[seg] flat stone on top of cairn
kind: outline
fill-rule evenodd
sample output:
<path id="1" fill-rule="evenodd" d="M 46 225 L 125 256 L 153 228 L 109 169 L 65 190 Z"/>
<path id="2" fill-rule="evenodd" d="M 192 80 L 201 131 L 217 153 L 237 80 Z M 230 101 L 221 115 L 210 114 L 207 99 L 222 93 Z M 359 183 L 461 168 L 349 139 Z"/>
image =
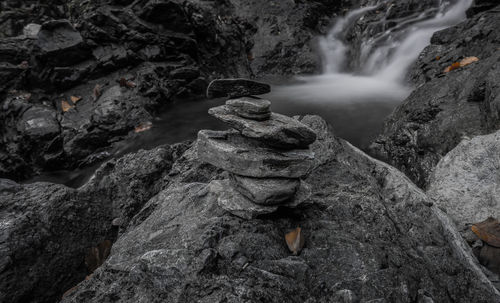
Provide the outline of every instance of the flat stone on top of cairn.
<path id="1" fill-rule="evenodd" d="M 208 85 L 207 92 L 207 98 L 211 99 L 212 98 L 224 97 L 235 98 L 256 95 L 260 95 L 268 93 L 271 91 L 270 85 L 252 80 L 238 78 L 236 79 L 218 79 L 214 80 Z"/>
<path id="2" fill-rule="evenodd" d="M 279 206 L 294 207 L 307 200 L 311 193 L 310 186 L 300 179 L 308 174 L 315 164 L 314 152 L 308 147 L 316 140 L 316 134 L 308 127 L 296 119 L 270 112 L 270 101 L 251 96 L 270 92 L 270 85 L 244 79 L 224 79 L 212 81 L 207 90 L 207 96 L 211 97 L 228 96 L 235 99 L 227 99 L 227 104 L 209 109 L 209 114 L 233 127 L 233 130 L 221 131 L 201 130 L 198 134 L 197 146 L 199 159 L 230 172 L 230 180 L 218 180 L 210 182 L 210 191 L 216 194 L 218 205 L 227 211 L 242 218 L 251 219 L 259 215 L 275 212 Z"/>

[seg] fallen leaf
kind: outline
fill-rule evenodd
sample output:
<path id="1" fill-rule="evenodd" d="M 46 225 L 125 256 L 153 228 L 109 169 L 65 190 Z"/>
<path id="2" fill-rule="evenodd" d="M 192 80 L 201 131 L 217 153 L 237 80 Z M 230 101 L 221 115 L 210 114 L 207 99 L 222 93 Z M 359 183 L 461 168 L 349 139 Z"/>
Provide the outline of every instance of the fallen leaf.
<path id="1" fill-rule="evenodd" d="M 145 131 L 146 131 L 152 128 L 153 124 L 150 122 L 144 122 L 146 123 L 142 123 L 136 127 L 134 131 L 135 133 L 139 133 Z"/>
<path id="2" fill-rule="evenodd" d="M 482 222 L 477 223 L 471 226 L 471 230 L 482 240 L 492 246 L 496 247 L 500 247 L 500 224 L 497 219 L 491 217 Z"/>
<path id="3" fill-rule="evenodd" d="M 90 273 L 93 273 L 97 268 L 101 266 L 108 257 L 110 253 L 110 251 L 112 244 L 110 240 L 106 240 L 101 242 L 95 247 L 90 247 L 89 251 L 85 257 L 85 263 Z"/>
<path id="4" fill-rule="evenodd" d="M 102 93 L 101 91 L 102 87 L 98 84 L 96 84 L 93 90 L 93 98 L 95 102 L 99 97 L 100 97 Z"/>
<path id="5" fill-rule="evenodd" d="M 28 61 L 22 61 L 18 66 L 18 67 L 23 69 L 27 69 L 29 68 L 29 64 Z"/>
<path id="6" fill-rule="evenodd" d="M 81 100 L 83 98 L 79 96 L 71 96 L 70 98 L 73 103 L 74 104 Z"/>
<path id="7" fill-rule="evenodd" d="M 457 69 L 461 67 L 460 62 L 456 62 L 454 63 L 450 66 L 446 68 L 446 69 L 442 72 L 447 73 L 453 70 Z"/>
<path id="8" fill-rule="evenodd" d="M 440 60 L 442 58 L 440 56 L 436 56 L 435 59 L 436 60 Z"/>
<path id="9" fill-rule="evenodd" d="M 133 82 L 129 80 L 127 80 L 124 78 L 120 78 L 119 81 L 120 86 L 123 87 L 132 88 L 136 87 L 136 84 Z"/>
<path id="10" fill-rule="evenodd" d="M 467 57 L 460 61 L 460 67 L 463 67 L 472 63 L 475 62 L 479 61 L 479 58 L 478 58 L 474 56 L 470 56 L 472 57 Z"/>
<path id="11" fill-rule="evenodd" d="M 286 234 L 285 237 L 286 242 L 289 249 L 294 255 L 298 255 L 302 249 L 304 245 L 304 238 L 301 232 L 301 228 L 297 226 L 297 228 L 289 233 Z"/>
<path id="12" fill-rule="evenodd" d="M 67 101 L 63 100 L 61 102 L 61 107 L 63 112 L 66 112 L 72 108 L 74 107 L 70 105 Z"/>

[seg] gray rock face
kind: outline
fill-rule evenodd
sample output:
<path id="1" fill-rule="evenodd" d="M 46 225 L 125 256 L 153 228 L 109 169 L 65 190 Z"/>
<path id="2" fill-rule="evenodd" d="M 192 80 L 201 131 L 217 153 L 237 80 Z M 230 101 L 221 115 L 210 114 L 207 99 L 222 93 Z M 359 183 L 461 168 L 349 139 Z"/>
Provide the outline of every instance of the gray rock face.
<path id="1" fill-rule="evenodd" d="M 434 198 L 436 204 L 446 211 L 457 225 L 460 231 L 470 227 L 470 224 L 481 222 L 491 216 L 495 218 L 500 218 L 500 130 L 495 133 L 464 140 L 456 147 L 440 160 L 431 176 L 427 193 L 430 197 Z"/>
<path id="2" fill-rule="evenodd" d="M 41 28 L 41 25 L 33 23 L 30 23 L 23 28 L 23 35 L 30 38 L 36 38 Z"/>
<path id="3" fill-rule="evenodd" d="M 319 118 L 309 116 L 301 120 L 317 130 L 319 140 L 310 147 L 317 153 L 324 152 L 312 173 L 304 180 L 312 186 L 312 196 L 296 208 L 279 210 L 275 213 L 249 220 L 237 217 L 218 206 L 218 192 L 210 190 L 211 180 L 202 181 L 194 177 L 200 168 L 195 154 L 190 151 L 178 160 L 174 167 L 190 168 L 172 176 L 167 186 L 144 206 L 150 210 L 141 223 L 129 227 L 114 244 L 110 258 L 90 279 L 79 284 L 75 291 L 61 302 L 101 302 L 111 299 L 121 302 L 152 302 L 160 300 L 167 302 L 342 302 L 346 298 L 362 302 L 379 301 L 406 302 L 496 302 L 500 300 L 498 292 L 484 277 L 463 241 L 446 220 L 446 216 L 430 205 L 428 197 L 397 170 L 371 158 L 349 144 L 326 133 L 321 133 L 324 123 Z M 298 226 L 302 227 L 305 245 L 299 256 L 291 256 L 284 239 L 284 234 Z M 221 174 L 213 173 L 214 178 L 224 178 Z"/>
<path id="4" fill-rule="evenodd" d="M 266 178 L 251 178 L 232 174 L 230 178 L 231 184 L 237 191 L 257 204 L 264 205 L 269 205 L 278 204 L 291 199 L 295 194 L 300 184 L 300 179 Z"/>
<path id="5" fill-rule="evenodd" d="M 259 95 L 269 93 L 271 89 L 270 85 L 263 83 L 246 79 L 216 79 L 209 84 L 207 88 L 207 97 L 210 98 L 224 97 L 235 98 L 255 95 Z"/>
<path id="6" fill-rule="evenodd" d="M 217 202 L 220 207 L 234 215 L 246 219 L 254 219 L 261 215 L 270 214 L 276 212 L 279 207 L 285 207 L 294 208 L 309 198 L 311 194 L 311 188 L 305 183 L 300 181 L 290 200 L 290 197 L 285 203 L 275 204 L 259 204 L 241 193 L 237 188 L 233 186 L 229 180 L 218 180 L 216 181 L 212 181 L 209 185 L 209 191 L 217 197 Z"/>
<path id="7" fill-rule="evenodd" d="M 252 177 L 271 177 L 298 178 L 307 174 L 314 165 L 314 154 L 311 150 L 303 149 L 280 151 L 266 147 L 262 143 L 245 138 L 235 131 L 217 131 L 203 130 L 198 133 L 198 155 L 201 160 L 228 171 L 235 174 Z"/>
<path id="8" fill-rule="evenodd" d="M 288 149 L 299 148 L 306 148 L 316 140 L 316 134 L 309 128 L 305 125 L 294 119 L 280 114 L 272 113 L 269 120 L 259 121 L 243 118 L 234 113 L 227 105 L 209 109 L 209 114 L 226 123 L 240 131 L 243 136 L 261 141 L 271 146 L 275 147 Z"/>
<path id="9" fill-rule="evenodd" d="M 271 117 L 271 113 L 270 108 L 271 102 L 267 100 L 263 99 L 259 99 L 248 97 L 244 97 L 236 99 L 231 99 L 226 101 L 226 105 L 232 110 L 239 116 L 245 118 L 261 121 L 263 120 L 267 120 Z"/>
<path id="10" fill-rule="evenodd" d="M 419 186 L 426 187 L 431 172 L 442 157 L 460 143 L 463 138 L 486 134 L 500 129 L 500 87 L 497 82 L 500 77 L 500 54 L 497 49 L 500 38 L 500 10 L 492 10 L 478 14 L 456 26 L 435 33 L 429 46 L 423 51 L 415 65 L 411 74 L 413 80 L 418 86 L 402 104 L 396 108 L 386 122 L 383 133 L 372 143 L 371 153 L 402 170 Z M 444 74 L 443 69 L 467 56 L 478 56 L 479 61 Z"/>

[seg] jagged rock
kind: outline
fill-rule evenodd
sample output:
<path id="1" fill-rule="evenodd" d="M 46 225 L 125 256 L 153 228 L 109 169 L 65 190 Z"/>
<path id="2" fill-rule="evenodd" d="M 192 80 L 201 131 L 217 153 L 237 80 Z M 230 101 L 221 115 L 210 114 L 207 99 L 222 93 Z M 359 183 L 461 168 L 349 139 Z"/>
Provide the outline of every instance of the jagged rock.
<path id="1" fill-rule="evenodd" d="M 210 98 L 224 97 L 235 98 L 255 95 L 259 95 L 269 93 L 271 89 L 270 85 L 263 83 L 246 79 L 216 79 L 211 82 L 208 86 L 207 91 L 207 97 Z"/>
<path id="2" fill-rule="evenodd" d="M 87 53 L 83 46 L 83 39 L 79 32 L 75 30 L 69 21 L 65 20 L 55 20 L 43 23 L 38 34 L 37 44 L 46 58 L 58 66 L 66 66 L 80 62 L 87 54 Z"/>
<path id="3" fill-rule="evenodd" d="M 241 117 L 260 121 L 264 120 L 268 120 L 271 116 L 270 106 L 271 102 L 267 100 L 248 97 L 243 97 L 236 99 L 231 99 L 226 101 L 226 105 L 234 111 L 237 115 Z"/>
<path id="4" fill-rule="evenodd" d="M 209 114 L 226 123 L 241 132 L 243 136 L 261 141 L 271 146 L 285 149 L 302 148 L 306 148 L 316 140 L 316 134 L 309 128 L 295 119 L 276 113 L 272 113 L 270 119 L 263 121 L 259 121 L 243 118 L 237 115 L 226 105 L 209 109 Z"/>
<path id="5" fill-rule="evenodd" d="M 262 205 L 273 205 L 281 203 L 291 199 L 295 194 L 300 184 L 300 179 L 270 178 L 253 178 L 231 174 L 230 180 L 232 186 L 240 193 L 255 203 Z"/>
<path id="6" fill-rule="evenodd" d="M 261 143 L 241 136 L 237 131 L 219 131 L 201 130 L 198 134 L 198 154 L 200 159 L 215 166 L 236 174 L 251 177 L 271 177 L 298 178 L 307 174 L 314 164 L 314 153 L 310 150 L 306 149 L 302 149 L 282 151 L 268 148 Z"/>
<path id="7" fill-rule="evenodd" d="M 293 208 L 306 201 L 311 196 L 311 189 L 305 182 L 300 182 L 293 198 L 287 201 L 287 203 L 282 203 L 278 205 L 268 204 L 257 204 L 252 200 L 242 194 L 232 186 L 231 181 L 227 180 L 218 180 L 210 182 L 209 186 L 209 191 L 217 196 L 217 202 L 220 207 L 241 218 L 248 219 L 252 219 L 261 215 L 273 213 L 277 211 L 279 207 L 286 207 Z"/>
<path id="8" fill-rule="evenodd" d="M 466 229 L 473 223 L 484 221 L 490 216 L 500 219 L 500 131 L 491 134 L 464 140 L 440 160 L 431 176 L 427 194 L 434 199 L 436 204 L 447 212 L 457 225 L 460 231 Z"/>

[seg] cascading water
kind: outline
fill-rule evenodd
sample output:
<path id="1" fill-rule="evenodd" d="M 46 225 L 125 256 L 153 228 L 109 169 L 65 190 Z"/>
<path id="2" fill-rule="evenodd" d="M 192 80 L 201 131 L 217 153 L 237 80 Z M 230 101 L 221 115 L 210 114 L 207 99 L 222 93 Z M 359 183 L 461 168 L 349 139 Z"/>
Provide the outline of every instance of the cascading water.
<path id="1" fill-rule="evenodd" d="M 433 33 L 458 23 L 465 19 L 465 12 L 473 0 L 462 0 L 446 1 L 442 0 L 439 5 L 398 19 L 388 19 L 393 1 L 379 1 L 374 5 L 353 10 L 341 18 L 337 19 L 334 25 L 327 35 L 319 38 L 319 48 L 324 70 L 321 75 L 297 77 L 298 84 L 275 87 L 270 100 L 284 100 L 273 106 L 275 110 L 287 113 L 316 113 L 321 115 L 333 125 L 336 133 L 361 147 L 365 147 L 381 127 L 385 116 L 410 93 L 411 89 L 405 80 L 408 69 L 429 42 Z M 367 14 L 380 14 L 373 25 L 384 30 L 370 37 L 365 37 L 357 47 L 357 51 L 352 53 L 346 37 L 351 28 L 368 16 Z M 378 12 L 377 8 L 382 6 L 387 8 Z"/>

